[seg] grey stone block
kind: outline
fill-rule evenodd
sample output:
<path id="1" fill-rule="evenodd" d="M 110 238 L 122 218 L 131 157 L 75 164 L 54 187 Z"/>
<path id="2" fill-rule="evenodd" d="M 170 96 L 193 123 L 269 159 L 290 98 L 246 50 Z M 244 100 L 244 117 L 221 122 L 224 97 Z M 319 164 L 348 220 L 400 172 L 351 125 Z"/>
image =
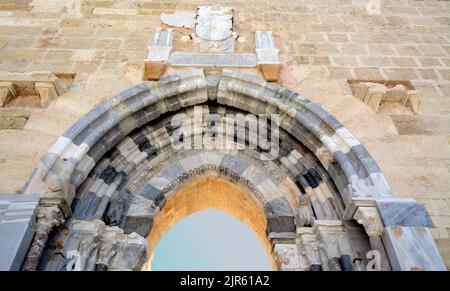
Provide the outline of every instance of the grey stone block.
<path id="1" fill-rule="evenodd" d="M 273 217 L 268 217 L 267 224 L 267 231 L 268 233 L 277 232 L 295 232 L 296 228 L 294 216 L 271 216 Z"/>
<path id="2" fill-rule="evenodd" d="M 139 195 L 150 200 L 155 200 L 161 192 L 161 190 L 156 188 L 153 186 L 147 183 L 139 193 Z"/>
<path id="3" fill-rule="evenodd" d="M 135 216 L 126 216 L 123 221 L 122 228 L 126 234 L 130 234 L 134 232 L 135 232 L 144 237 L 148 236 L 152 228 L 153 224 L 153 216 L 151 215 L 139 215 Z"/>
<path id="4" fill-rule="evenodd" d="M 226 155 L 223 159 L 221 163 L 221 167 L 227 168 L 234 172 L 235 173 L 240 175 L 246 170 L 249 165 L 249 164 L 240 159 L 237 158 L 229 155 Z"/>
<path id="5" fill-rule="evenodd" d="M 446 271 L 447 269 L 441 257 L 428 228 L 422 227 L 413 227 L 387 226 L 382 235 L 382 239 L 386 249 L 392 269 L 396 271 L 428 270 L 429 271 Z"/>
<path id="6" fill-rule="evenodd" d="M 416 226 L 433 227 L 433 224 L 429 215 L 426 209 L 423 205 L 419 204 L 413 199 L 387 198 L 389 199 L 377 199 L 376 201 L 377 209 L 384 226 Z"/>
<path id="7" fill-rule="evenodd" d="M 0 195 L 0 271 L 19 271 L 34 235 L 34 231 L 33 230 L 35 221 L 36 209 L 38 204 L 39 198 L 38 196 L 26 195 Z"/>

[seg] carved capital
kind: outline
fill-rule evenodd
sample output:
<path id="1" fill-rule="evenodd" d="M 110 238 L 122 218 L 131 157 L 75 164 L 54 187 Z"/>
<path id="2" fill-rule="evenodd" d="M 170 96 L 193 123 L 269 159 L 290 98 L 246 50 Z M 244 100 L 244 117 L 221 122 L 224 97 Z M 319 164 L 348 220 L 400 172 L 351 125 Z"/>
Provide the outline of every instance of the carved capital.
<path id="1" fill-rule="evenodd" d="M 39 206 L 37 210 L 36 221 L 36 232 L 46 233 L 48 234 L 52 228 L 61 225 L 64 221 L 64 217 L 62 212 L 58 206 L 53 205 L 51 206 Z"/>
<path id="2" fill-rule="evenodd" d="M 383 230 L 382 222 L 381 221 L 377 211 L 375 207 L 358 207 L 353 216 L 353 217 L 359 224 L 363 225 L 364 228 L 366 232 L 369 236 L 378 236 L 382 234 Z"/>
<path id="3" fill-rule="evenodd" d="M 73 260 L 71 270 L 79 270 L 83 271 L 94 270 L 140 270 L 146 259 L 146 242 L 144 238 L 135 233 L 129 234 L 124 234 L 122 229 L 115 227 L 105 226 L 104 222 L 99 220 L 87 221 L 76 221 L 73 222 L 71 229 L 71 235 L 67 244 L 68 246 L 65 251 L 68 259 Z"/>

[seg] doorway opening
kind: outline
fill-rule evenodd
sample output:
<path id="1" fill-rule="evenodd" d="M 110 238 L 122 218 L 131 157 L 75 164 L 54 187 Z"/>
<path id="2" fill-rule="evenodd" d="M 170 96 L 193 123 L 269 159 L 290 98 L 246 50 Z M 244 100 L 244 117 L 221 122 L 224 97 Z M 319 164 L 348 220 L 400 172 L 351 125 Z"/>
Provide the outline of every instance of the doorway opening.
<path id="1" fill-rule="evenodd" d="M 244 223 L 222 211 L 210 208 L 192 214 L 175 224 L 160 240 L 154 251 L 151 264 L 151 270 L 170 271 L 174 270 L 189 271 L 200 271 L 204 270 L 215 271 L 243 271 L 248 270 L 271 271 L 272 267 L 269 256 L 263 245 L 250 228 Z"/>

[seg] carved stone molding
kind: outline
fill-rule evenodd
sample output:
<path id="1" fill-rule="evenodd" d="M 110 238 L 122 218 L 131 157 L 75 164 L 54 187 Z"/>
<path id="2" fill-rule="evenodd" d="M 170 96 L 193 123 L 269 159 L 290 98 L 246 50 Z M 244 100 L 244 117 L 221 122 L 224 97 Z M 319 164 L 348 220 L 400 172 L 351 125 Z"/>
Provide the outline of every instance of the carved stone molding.
<path id="1" fill-rule="evenodd" d="M 382 234 L 383 230 L 383 226 L 379 217 L 377 209 L 374 207 L 358 207 L 353 217 L 359 224 L 363 225 L 364 228 L 366 232 L 369 236 L 378 236 Z"/>
<path id="2" fill-rule="evenodd" d="M 99 220 L 87 221 L 73 220 L 70 236 L 64 250 L 66 258 L 66 270 L 90 271 L 97 270 L 140 270 L 147 258 L 146 248 L 147 244 L 144 238 L 135 233 L 129 234 L 124 234 L 123 230 L 118 227 L 105 226 L 104 222 Z"/>

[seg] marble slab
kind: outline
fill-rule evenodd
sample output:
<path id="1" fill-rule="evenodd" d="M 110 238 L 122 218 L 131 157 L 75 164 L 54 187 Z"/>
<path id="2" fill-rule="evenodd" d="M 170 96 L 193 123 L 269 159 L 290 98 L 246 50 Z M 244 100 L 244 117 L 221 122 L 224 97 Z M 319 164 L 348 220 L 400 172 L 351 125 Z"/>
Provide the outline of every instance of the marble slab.
<path id="1" fill-rule="evenodd" d="M 29 195 L 18 195 L 14 194 L 8 195 L 4 194 L 0 194 L 0 271 L 18 271 L 21 267 L 29 246 L 33 238 L 34 232 L 33 230 L 35 221 L 36 210 L 39 200 L 39 196 Z"/>
<path id="2" fill-rule="evenodd" d="M 159 27 L 154 33 L 151 46 L 149 46 L 149 52 L 147 60 L 152 61 L 167 61 L 169 58 L 170 52 L 172 48 L 173 30 L 171 29 L 164 30 Z"/>
<path id="3" fill-rule="evenodd" d="M 203 67 L 256 67 L 257 60 L 256 59 L 256 55 L 252 54 L 220 54 L 216 53 L 212 54 L 202 53 L 194 53 L 174 52 L 171 56 L 171 66 L 180 66 Z"/>
<path id="4" fill-rule="evenodd" d="M 446 271 L 447 269 L 434 242 L 434 241 L 428 228 L 424 227 L 412 227 L 391 226 L 386 227 L 382 235 L 382 239 L 386 249 L 392 269 L 395 271 L 412 271 L 417 270 L 440 271 Z"/>
<path id="5" fill-rule="evenodd" d="M 392 198 L 390 199 L 380 199 L 376 200 L 376 204 L 379 214 L 384 226 L 416 226 L 433 227 L 432 221 L 426 209 L 423 205 L 419 204 L 413 199 Z"/>

